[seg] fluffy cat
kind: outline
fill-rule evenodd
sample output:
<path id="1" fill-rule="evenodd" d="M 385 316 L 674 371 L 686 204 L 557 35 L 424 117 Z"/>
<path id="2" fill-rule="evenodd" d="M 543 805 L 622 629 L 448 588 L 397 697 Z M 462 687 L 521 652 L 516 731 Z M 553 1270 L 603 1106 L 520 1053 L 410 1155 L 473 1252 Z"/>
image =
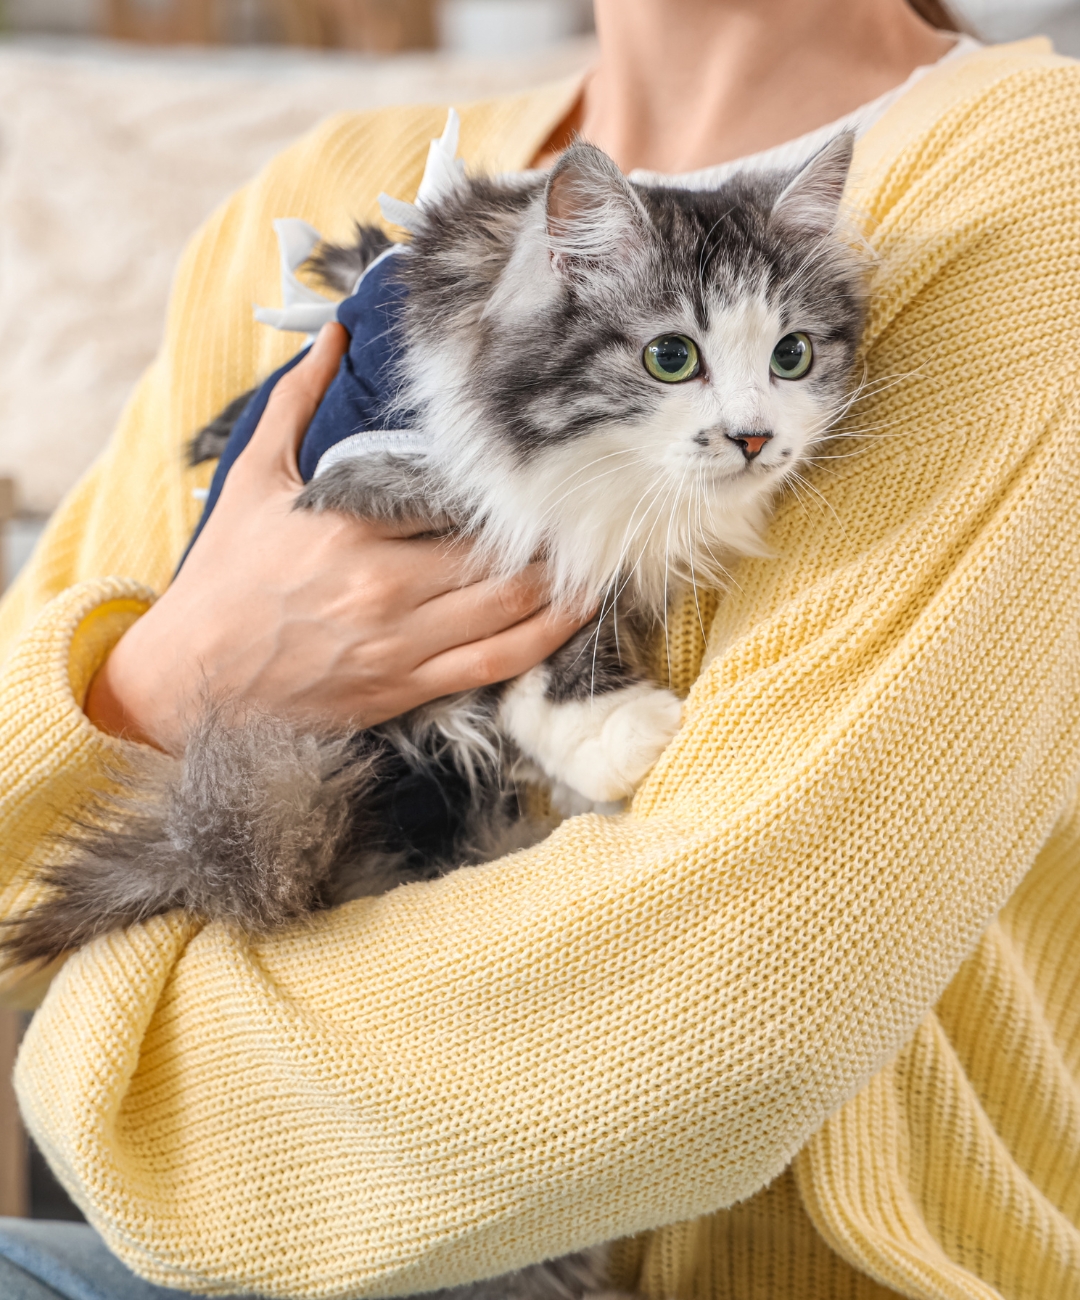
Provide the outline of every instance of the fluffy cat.
<path id="1" fill-rule="evenodd" d="M 147 751 L 118 779 L 127 791 L 92 817 L 51 872 L 54 895 L 15 925 L 4 946 L 19 959 L 49 959 L 98 935 L 176 906 L 260 932 L 340 900 L 445 871 L 533 840 L 548 826 L 523 814 L 517 794 L 523 780 L 546 786 L 562 810 L 619 804 L 653 764 L 679 724 L 679 700 L 646 676 L 647 646 L 677 584 L 722 580 L 725 556 L 756 551 L 769 503 L 844 409 L 864 310 L 861 260 L 834 229 L 853 142 L 843 134 L 794 175 L 736 177 L 711 193 L 635 186 L 595 147 L 574 144 L 545 179 L 464 181 L 428 211 L 410 247 L 392 259 L 404 288 L 404 359 L 395 410 L 430 435 L 423 451 L 340 459 L 305 486 L 298 508 L 424 520 L 433 531 L 455 529 L 476 538 L 481 563 L 511 575 L 540 553 L 547 557 L 560 601 L 600 611 L 586 628 L 540 666 L 502 685 L 440 700 L 354 736 L 316 735 L 263 715 L 232 716 L 226 704 L 208 708 L 180 761 Z M 612 1293 L 603 1246 L 434 1295 L 440 1300 L 569 1300 Z M 345 293 L 387 242 L 367 229 L 352 248 L 324 248 L 315 265 Z M 220 454 L 250 395 L 245 393 L 196 438 L 195 456 Z"/>
<path id="2" fill-rule="evenodd" d="M 118 778 L 125 791 L 68 842 L 48 899 L 13 925 L 4 947 L 19 959 L 48 959 L 110 930 L 178 906 L 260 932 L 336 902 L 483 860 L 537 839 L 551 824 L 522 812 L 522 783 L 545 786 L 559 812 L 617 808 L 655 762 L 679 725 L 680 701 L 646 676 L 647 649 L 679 584 L 722 580 L 724 558 L 758 551 L 769 504 L 844 408 L 863 315 L 864 266 L 835 228 L 853 142 L 843 133 L 795 174 L 738 175 L 711 192 L 632 185 L 603 152 L 582 142 L 571 146 L 547 177 L 457 179 L 449 193 L 427 208 L 410 245 L 381 261 L 398 287 L 403 342 L 388 420 L 406 420 L 428 436 L 423 448 L 339 459 L 306 484 L 297 508 L 426 521 L 430 531 L 456 530 L 475 538 L 479 563 L 507 576 L 544 554 L 560 602 L 599 613 L 546 662 L 512 681 L 440 700 L 353 736 L 318 735 L 265 716 L 236 717 L 224 703 L 208 708 L 180 761 L 147 752 Z M 315 263 L 325 278 L 347 291 L 387 244 L 380 232 L 362 229 L 353 248 L 324 248 Z M 239 398 L 198 437 L 202 453 L 220 449 L 244 402 Z"/>

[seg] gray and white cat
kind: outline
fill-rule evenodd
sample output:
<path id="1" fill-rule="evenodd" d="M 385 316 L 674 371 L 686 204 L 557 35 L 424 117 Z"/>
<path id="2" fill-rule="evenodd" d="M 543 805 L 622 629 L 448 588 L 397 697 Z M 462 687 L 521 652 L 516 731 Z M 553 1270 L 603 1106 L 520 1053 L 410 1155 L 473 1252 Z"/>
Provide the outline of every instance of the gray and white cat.
<path id="1" fill-rule="evenodd" d="M 474 537 L 479 565 L 509 576 L 543 554 L 560 603 L 600 611 L 570 642 L 541 665 L 508 683 L 439 700 L 349 738 L 304 734 L 272 717 L 233 717 L 223 704 L 208 709 L 181 762 L 148 753 L 126 780 L 131 795 L 101 829 L 79 833 L 52 874 L 55 894 L 16 925 L 5 946 L 20 957 L 50 957 L 109 930 L 177 906 L 262 931 L 321 906 L 490 856 L 541 832 L 518 810 L 521 781 L 545 785 L 562 811 L 620 804 L 652 766 L 680 723 L 678 698 L 646 678 L 647 645 L 679 584 L 722 580 L 724 559 L 758 551 L 768 506 L 844 409 L 864 310 L 862 260 L 835 228 L 853 144 L 850 133 L 840 135 L 794 175 L 738 175 L 712 192 L 632 185 L 601 150 L 575 143 L 545 178 L 465 180 L 427 210 L 410 246 L 393 261 L 406 290 L 399 403 L 429 435 L 422 451 L 341 460 L 303 489 L 297 507 L 422 521 Z M 325 278 L 347 290 L 388 241 L 368 228 L 352 247 L 324 248 L 314 262 Z M 441 790 L 446 813 L 433 839 L 401 803 L 411 779 L 415 810 Z M 204 452 L 226 435 L 239 401 L 201 435 Z"/>
<path id="2" fill-rule="evenodd" d="M 758 553 L 769 504 L 845 410 L 864 307 L 864 265 L 835 227 L 853 144 L 844 133 L 794 175 L 736 176 L 713 192 L 631 185 L 603 152 L 580 142 L 566 151 L 547 178 L 465 180 L 429 211 L 408 250 L 395 258 L 407 289 L 402 407 L 414 411 L 429 440 L 424 452 L 343 460 L 304 488 L 298 507 L 423 521 L 475 537 L 480 564 L 509 575 L 543 554 L 560 602 L 600 612 L 570 642 L 540 666 L 505 684 L 444 699 L 352 736 L 315 735 L 266 716 L 239 717 L 224 703 L 207 709 L 181 761 L 147 751 L 123 777 L 128 791 L 75 832 L 52 870 L 53 895 L 13 927 L 4 946 L 19 959 L 47 959 L 110 930 L 178 906 L 259 933 L 341 900 L 433 875 L 533 840 L 548 827 L 526 816 L 517 797 L 524 782 L 544 785 L 562 810 L 616 805 L 633 791 L 680 724 L 680 701 L 646 676 L 647 648 L 677 587 L 724 580 L 722 564 L 735 553 Z M 464 1300 L 569 1300 L 609 1289 L 604 1247 L 437 1295 Z M 325 277 L 347 291 L 386 238 L 363 230 L 355 247 L 324 249 L 317 261 Z M 202 436 L 203 451 L 217 449 L 243 403 L 238 400 Z"/>

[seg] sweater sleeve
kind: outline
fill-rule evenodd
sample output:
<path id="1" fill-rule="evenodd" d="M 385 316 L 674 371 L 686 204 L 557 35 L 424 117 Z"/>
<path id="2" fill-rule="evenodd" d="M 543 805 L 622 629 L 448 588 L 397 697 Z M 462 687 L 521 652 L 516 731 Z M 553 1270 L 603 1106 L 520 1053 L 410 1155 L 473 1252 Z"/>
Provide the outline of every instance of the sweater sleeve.
<path id="1" fill-rule="evenodd" d="M 778 1173 L 813 1132 L 908 1040 L 1045 842 L 1080 772 L 1080 469 L 1074 347 L 1080 324 L 1074 253 L 1080 238 L 1080 74 L 1069 64 L 1026 67 L 958 100 L 883 161 L 857 154 L 857 201 L 879 259 L 866 347 L 867 381 L 839 437 L 824 446 L 802 492 L 781 503 L 769 535 L 775 558 L 742 563 L 710 626 L 707 661 L 690 691 L 682 729 L 623 818 L 574 817 L 541 845 L 498 862 L 345 906 L 264 942 L 168 916 L 94 943 L 66 963 L 32 1026 L 17 1069 L 18 1094 L 37 1141 L 110 1246 L 141 1274 L 168 1287 L 300 1297 L 409 1294 L 500 1272 L 597 1241 L 700 1215 L 748 1196 Z M 672 620 L 676 638 L 697 616 L 692 601 Z"/>
<path id="2" fill-rule="evenodd" d="M 138 583 L 113 580 L 79 583 L 48 603 L 11 652 L 0 680 L 0 751 L 4 756 L 0 787 L 0 842 L 7 847 L 0 884 L 0 916 L 14 915 L 33 905 L 39 895 L 37 872 L 58 832 L 62 833 L 89 786 L 111 765 L 121 761 L 124 745 L 94 728 L 81 708 L 89 682 L 117 640 L 148 605 L 153 595 Z M 0 989 L 20 990 L 23 1000 L 32 1001 L 42 979 L 11 971 L 0 977 Z M 11 852 L 13 845 L 23 846 L 27 853 Z"/>
<path id="3" fill-rule="evenodd" d="M 262 329 L 252 322 L 252 302 L 274 303 L 281 289 L 271 219 L 281 215 L 306 217 L 330 236 L 344 230 L 354 214 L 369 219 L 375 214 L 376 176 L 401 193 L 411 193 L 440 109 L 340 115 L 298 142 L 213 214 L 191 240 L 178 270 L 161 350 L 133 393 L 107 449 L 56 510 L 31 560 L 0 603 L 0 919 L 16 915 L 39 897 L 38 872 L 60 833 L 126 748 L 93 729 L 81 709 L 88 684 L 116 640 L 168 581 L 202 511 L 197 493 L 209 484 L 212 465 L 188 466 L 186 440 L 231 399 L 296 352 L 299 336 Z M 0 998 L 28 1005 L 38 999 L 50 975 L 0 969 Z M 512 100 L 505 112 L 521 115 L 523 106 Z"/>

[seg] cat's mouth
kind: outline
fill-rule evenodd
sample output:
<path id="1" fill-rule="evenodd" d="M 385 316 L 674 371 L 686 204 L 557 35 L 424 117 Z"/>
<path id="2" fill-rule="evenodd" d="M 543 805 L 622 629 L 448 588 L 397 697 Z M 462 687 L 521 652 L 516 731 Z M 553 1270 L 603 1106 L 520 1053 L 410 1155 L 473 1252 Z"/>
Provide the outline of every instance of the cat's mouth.
<path id="1" fill-rule="evenodd" d="M 705 469 L 713 479 L 722 482 L 736 482 L 747 478 L 756 479 L 766 477 L 791 468 L 794 463 L 789 459 L 765 462 L 757 458 L 745 460 L 740 464 L 725 463 L 714 456 L 704 458 Z"/>
<path id="2" fill-rule="evenodd" d="M 791 466 L 791 447 L 777 448 L 772 430 L 760 427 L 732 429 L 718 428 L 701 429 L 693 438 L 693 442 L 704 454 L 714 476 L 726 480 L 738 480 L 746 477 L 759 478 Z"/>

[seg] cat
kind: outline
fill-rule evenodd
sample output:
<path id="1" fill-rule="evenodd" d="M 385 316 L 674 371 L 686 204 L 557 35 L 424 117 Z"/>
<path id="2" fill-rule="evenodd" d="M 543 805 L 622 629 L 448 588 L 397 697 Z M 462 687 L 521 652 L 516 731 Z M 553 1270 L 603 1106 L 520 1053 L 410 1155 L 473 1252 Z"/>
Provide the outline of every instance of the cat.
<path id="1" fill-rule="evenodd" d="M 67 841 L 63 858 L 45 873 L 55 889 L 40 905 L 13 923 L 3 947 L 20 960 L 50 959 L 103 933 L 176 907 L 262 933 L 325 906 L 487 859 L 537 840 L 554 824 L 527 789 L 546 790 L 556 813 L 617 810 L 656 761 L 680 724 L 680 700 L 648 677 L 649 649 L 676 589 L 689 583 L 721 582 L 732 554 L 760 554 L 769 505 L 846 407 L 865 306 L 865 261 L 837 225 L 854 139 L 842 132 L 796 173 L 737 174 L 716 189 L 702 191 L 631 184 L 602 150 L 576 141 L 546 175 L 464 178 L 424 211 L 410 244 L 391 250 L 381 231 L 361 227 L 354 245 L 322 247 L 313 268 L 342 292 L 374 283 L 378 265 L 395 303 L 402 339 L 385 417 L 426 433 L 422 447 L 329 458 L 300 493 L 297 508 L 420 522 L 427 531 L 471 536 L 479 565 L 508 576 L 543 554 L 557 601 L 595 616 L 543 664 L 511 681 L 439 700 L 356 735 L 317 734 L 256 712 L 240 716 L 223 701 L 207 706 L 180 761 L 146 750 L 118 780 L 124 790 Z M 195 454 L 220 453 L 250 395 L 243 395 L 198 436 Z"/>
<path id="2" fill-rule="evenodd" d="M 403 345 L 388 414 L 427 434 L 426 446 L 330 459 L 299 494 L 297 508 L 420 522 L 427 531 L 464 533 L 475 540 L 479 563 L 508 576 L 543 554 L 559 601 L 597 614 L 546 662 L 507 683 L 440 700 L 355 735 L 316 734 L 262 714 L 237 715 L 225 701 L 207 706 L 180 761 L 148 750 L 118 780 L 126 790 L 70 839 L 64 859 L 50 869 L 52 897 L 15 923 L 4 945 L 19 960 L 50 959 L 105 932 L 177 906 L 260 933 L 334 903 L 493 857 L 545 834 L 551 819 L 525 810 L 522 787 L 539 784 L 561 812 L 617 808 L 657 759 L 679 725 L 679 699 L 647 678 L 648 648 L 678 585 L 723 581 L 725 560 L 738 553 L 760 554 L 768 506 L 846 408 L 865 307 L 864 259 L 836 227 L 853 141 L 846 132 L 793 174 L 738 175 L 712 192 L 632 185 L 600 149 L 572 144 L 546 178 L 462 180 L 425 213 L 410 246 L 392 254 L 381 231 L 362 227 L 353 246 L 324 246 L 312 267 L 344 294 L 382 257 L 400 290 Z M 613 1295 L 606 1246 L 600 1246 L 503 1276 L 433 1293 L 440 1300 L 572 1300 Z M 196 436 L 194 458 L 220 455 L 259 404 L 245 393 Z"/>

